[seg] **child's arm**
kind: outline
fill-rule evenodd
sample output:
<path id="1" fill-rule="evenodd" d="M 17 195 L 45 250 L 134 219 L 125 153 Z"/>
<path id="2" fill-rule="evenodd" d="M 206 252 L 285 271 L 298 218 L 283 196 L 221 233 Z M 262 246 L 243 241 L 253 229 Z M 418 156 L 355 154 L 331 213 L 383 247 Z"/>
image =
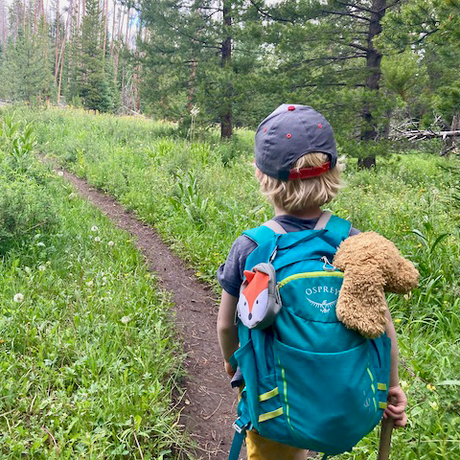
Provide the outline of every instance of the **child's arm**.
<path id="1" fill-rule="evenodd" d="M 398 354 L 399 352 L 395 328 L 388 307 L 386 313 L 387 323 L 386 332 L 391 341 L 391 359 L 390 382 L 390 386 L 388 394 L 388 400 L 392 396 L 395 400 L 395 404 L 388 404 L 388 406 L 384 413 L 384 419 L 389 417 L 394 418 L 395 426 L 400 427 L 404 427 L 407 421 L 407 417 L 405 413 L 405 409 L 407 405 L 407 399 L 403 391 L 399 385 L 398 358 Z"/>
<path id="2" fill-rule="evenodd" d="M 237 327 L 235 323 L 235 315 L 238 298 L 229 294 L 223 289 L 217 320 L 217 330 L 220 347 L 224 359 L 226 372 L 231 376 L 233 376 L 236 370 L 232 368 L 229 362 L 230 358 L 238 348 L 239 344 Z"/>

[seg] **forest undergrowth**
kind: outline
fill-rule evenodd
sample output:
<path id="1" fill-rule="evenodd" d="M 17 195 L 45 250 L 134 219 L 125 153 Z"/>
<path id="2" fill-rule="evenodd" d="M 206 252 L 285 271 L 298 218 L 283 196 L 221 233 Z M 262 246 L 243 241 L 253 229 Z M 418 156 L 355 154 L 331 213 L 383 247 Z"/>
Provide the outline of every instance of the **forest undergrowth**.
<path id="1" fill-rule="evenodd" d="M 458 160 L 441 158 L 434 154 L 412 151 L 404 154 L 391 154 L 379 159 L 377 170 L 357 170 L 351 158 L 345 176 L 347 185 L 329 208 L 340 216 L 348 219 L 360 230 L 374 230 L 393 240 L 405 256 L 415 263 L 421 274 L 420 287 L 407 296 L 388 295 L 388 299 L 399 338 L 401 353 L 401 384 L 409 397 L 408 428 L 395 432 L 392 458 L 396 460 L 441 459 L 460 460 L 460 284 L 460 247 L 459 208 L 454 205 L 460 175 L 451 168 L 458 165 Z M 39 151 L 58 160 L 61 164 L 93 185 L 110 193 L 147 223 L 155 226 L 174 251 L 190 263 L 198 276 L 216 287 L 215 274 L 218 265 L 224 261 L 232 242 L 243 230 L 257 225 L 271 217 L 271 209 L 259 193 L 252 165 L 252 132 L 240 131 L 233 143 L 219 143 L 212 138 L 194 142 L 178 137 L 173 126 L 140 119 L 119 118 L 76 111 L 16 109 L 14 116 L 33 124 Z M 360 443 L 352 453 L 336 457 L 342 460 L 372 460 L 376 458 L 378 435 L 376 430 Z M 105 266 L 106 260 L 101 258 L 100 267 Z"/>

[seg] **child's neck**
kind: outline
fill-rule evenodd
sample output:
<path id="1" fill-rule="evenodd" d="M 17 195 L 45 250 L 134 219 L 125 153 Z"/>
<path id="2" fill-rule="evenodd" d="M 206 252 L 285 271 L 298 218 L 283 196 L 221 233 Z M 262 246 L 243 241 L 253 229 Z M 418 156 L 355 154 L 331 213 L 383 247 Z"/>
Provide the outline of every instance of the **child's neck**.
<path id="1" fill-rule="evenodd" d="M 315 219 L 320 217 L 322 213 L 322 209 L 318 206 L 302 209 L 304 210 L 293 212 L 289 212 L 281 208 L 274 207 L 275 212 L 275 216 L 288 215 L 304 219 Z"/>

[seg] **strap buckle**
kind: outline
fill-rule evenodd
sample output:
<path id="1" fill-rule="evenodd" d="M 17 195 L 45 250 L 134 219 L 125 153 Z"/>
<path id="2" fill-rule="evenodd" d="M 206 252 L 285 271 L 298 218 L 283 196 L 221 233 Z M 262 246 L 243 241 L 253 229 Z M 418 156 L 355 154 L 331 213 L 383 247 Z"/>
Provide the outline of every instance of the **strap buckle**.
<path id="1" fill-rule="evenodd" d="M 249 429 L 251 425 L 251 421 L 243 417 L 238 417 L 240 418 L 236 419 L 232 426 L 235 431 L 240 434 L 244 432 Z"/>

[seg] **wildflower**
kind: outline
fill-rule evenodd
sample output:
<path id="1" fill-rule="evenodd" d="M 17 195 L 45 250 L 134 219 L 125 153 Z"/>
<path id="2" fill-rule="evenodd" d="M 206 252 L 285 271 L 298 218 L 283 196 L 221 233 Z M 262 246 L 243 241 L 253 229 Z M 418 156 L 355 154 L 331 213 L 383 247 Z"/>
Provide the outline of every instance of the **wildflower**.
<path id="1" fill-rule="evenodd" d="M 86 285 L 89 287 L 93 286 L 93 284 L 94 284 L 92 280 L 91 280 L 87 282 L 86 281 Z"/>
<path id="2" fill-rule="evenodd" d="M 121 318 L 121 322 L 124 324 L 126 324 L 131 321 L 131 317 L 129 316 L 124 316 Z"/>
<path id="3" fill-rule="evenodd" d="M 396 323 L 400 323 L 402 320 L 399 318 L 397 318 L 393 321 Z"/>
<path id="4" fill-rule="evenodd" d="M 62 177 L 64 175 L 63 171 L 58 171 L 57 175 Z"/>
<path id="5" fill-rule="evenodd" d="M 200 108 L 198 106 L 194 105 L 192 108 L 190 114 L 191 112 L 192 117 L 196 117 L 200 112 Z"/>
<path id="6" fill-rule="evenodd" d="M 22 293 L 19 293 L 15 294 L 13 299 L 15 303 L 16 302 L 19 303 L 23 301 L 24 299 L 24 295 Z"/>
<path id="7" fill-rule="evenodd" d="M 93 232 L 97 232 L 99 230 L 97 226 L 95 225 L 91 227 L 91 231 Z"/>
<path id="8" fill-rule="evenodd" d="M 40 265 L 38 268 L 40 272 L 44 272 L 46 270 L 46 266 L 44 265 Z"/>
<path id="9" fill-rule="evenodd" d="M 101 241 L 100 236 L 99 238 L 98 236 L 94 238 L 95 243 L 96 242 L 100 242 Z"/>
<path id="10" fill-rule="evenodd" d="M 436 391 L 436 387 L 435 386 L 431 384 L 427 384 L 426 387 L 428 389 L 431 391 L 434 391 L 432 392 Z"/>
<path id="11" fill-rule="evenodd" d="M 114 242 L 113 241 L 109 241 L 108 244 L 108 246 L 112 247 L 113 245 L 114 247 Z"/>
<path id="12" fill-rule="evenodd" d="M 436 401 L 432 402 L 429 403 L 429 404 L 433 410 L 437 411 L 439 407 Z"/>

